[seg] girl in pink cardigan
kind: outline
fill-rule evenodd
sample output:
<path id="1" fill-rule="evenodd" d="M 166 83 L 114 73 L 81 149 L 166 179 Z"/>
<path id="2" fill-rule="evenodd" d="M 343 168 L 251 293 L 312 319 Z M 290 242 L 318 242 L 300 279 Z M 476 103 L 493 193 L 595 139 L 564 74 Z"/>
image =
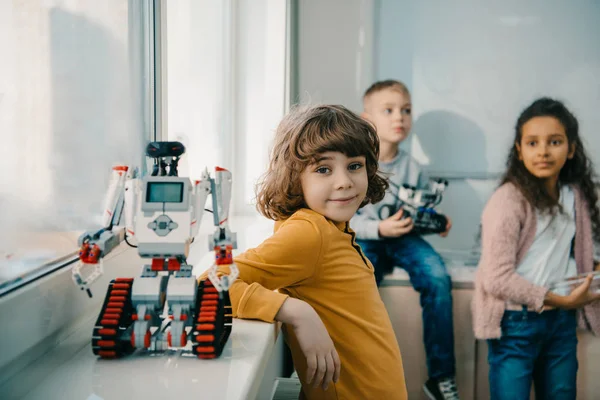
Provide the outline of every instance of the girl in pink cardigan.
<path id="1" fill-rule="evenodd" d="M 560 295 L 547 290 L 551 284 L 579 274 L 589 273 L 598 268 L 593 259 L 593 239 L 600 241 L 600 214 L 592 166 L 579 135 L 577 120 L 560 101 L 541 97 L 523 111 L 516 124 L 516 136 L 508 158 L 507 169 L 501 185 L 488 201 L 482 216 L 482 256 L 476 275 L 473 307 L 475 336 L 480 339 L 488 339 L 491 400 L 528 400 L 532 379 L 538 399 L 576 399 L 577 349 L 576 325 L 600 334 L 600 294 L 590 290 L 592 276 L 568 295 Z"/>

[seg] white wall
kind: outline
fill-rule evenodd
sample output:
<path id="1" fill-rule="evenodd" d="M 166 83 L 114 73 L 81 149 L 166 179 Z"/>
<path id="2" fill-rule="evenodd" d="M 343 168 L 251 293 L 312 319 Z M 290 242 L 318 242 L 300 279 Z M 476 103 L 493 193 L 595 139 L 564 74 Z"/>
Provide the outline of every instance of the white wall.
<path id="1" fill-rule="evenodd" d="M 366 87 L 371 83 L 373 76 L 373 27 L 374 0 L 345 0 L 307 1 L 299 0 L 298 5 L 297 26 L 297 97 L 291 100 L 295 102 L 315 104 L 321 103 L 342 104 L 356 112 L 361 112 L 361 97 Z"/>
<path id="2" fill-rule="evenodd" d="M 285 110 L 287 36 L 286 38 L 288 0 L 249 0 L 216 2 L 207 0 L 167 2 L 168 80 L 168 136 L 170 140 L 180 140 L 187 146 L 187 154 L 182 161 L 180 172 L 196 178 L 206 166 L 212 171 L 216 165 L 230 169 L 233 174 L 232 212 L 236 214 L 254 214 L 254 185 L 266 168 L 270 144 L 275 129 Z"/>

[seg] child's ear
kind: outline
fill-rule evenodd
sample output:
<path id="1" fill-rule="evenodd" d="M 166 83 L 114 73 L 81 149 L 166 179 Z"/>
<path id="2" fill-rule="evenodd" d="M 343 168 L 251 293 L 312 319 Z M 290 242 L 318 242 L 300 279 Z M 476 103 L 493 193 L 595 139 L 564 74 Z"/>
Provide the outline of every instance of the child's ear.
<path id="1" fill-rule="evenodd" d="M 518 158 L 518 159 L 522 161 L 523 160 L 521 152 L 521 148 L 519 144 L 520 143 L 515 142 L 515 147 L 517 152 Z"/>
<path id="2" fill-rule="evenodd" d="M 568 159 L 572 159 L 574 157 L 576 149 L 576 143 L 572 143 L 570 146 L 570 150 L 568 154 Z"/>
<path id="3" fill-rule="evenodd" d="M 366 113 L 368 112 L 363 111 L 359 116 L 368 122 L 375 128 L 375 125 L 371 118 L 370 114 Z"/>

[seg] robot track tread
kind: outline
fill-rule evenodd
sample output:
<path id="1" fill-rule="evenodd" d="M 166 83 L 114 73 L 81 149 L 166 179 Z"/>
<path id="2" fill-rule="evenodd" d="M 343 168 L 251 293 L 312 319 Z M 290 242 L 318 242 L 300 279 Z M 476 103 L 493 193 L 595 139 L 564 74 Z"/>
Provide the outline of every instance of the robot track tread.
<path id="1" fill-rule="evenodd" d="M 192 331 L 192 345 L 193 352 L 198 358 L 205 359 L 210 359 L 219 357 L 224 347 L 231 332 L 232 326 L 232 310 L 228 291 L 219 292 L 212 284 L 209 279 L 200 282 L 197 288 L 197 300 L 194 325 Z"/>
<path id="2" fill-rule="evenodd" d="M 131 353 L 136 349 L 131 344 L 129 340 L 124 339 L 125 334 L 133 322 L 132 318 L 133 308 L 131 300 L 131 293 L 133 282 L 133 278 L 117 278 L 110 282 L 104 302 L 101 310 L 93 330 L 92 347 L 93 353 L 101 358 L 110 359 L 118 358 Z"/>

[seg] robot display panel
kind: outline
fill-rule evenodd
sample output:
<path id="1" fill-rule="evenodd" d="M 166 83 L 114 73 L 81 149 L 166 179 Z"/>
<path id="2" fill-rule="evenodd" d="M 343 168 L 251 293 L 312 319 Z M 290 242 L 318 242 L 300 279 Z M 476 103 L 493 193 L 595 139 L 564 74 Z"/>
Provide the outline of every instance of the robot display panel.
<path id="1" fill-rule="evenodd" d="M 151 203 L 181 203 L 183 200 L 183 194 L 184 184 L 181 182 L 148 182 L 147 185 L 146 198 L 146 202 Z"/>

